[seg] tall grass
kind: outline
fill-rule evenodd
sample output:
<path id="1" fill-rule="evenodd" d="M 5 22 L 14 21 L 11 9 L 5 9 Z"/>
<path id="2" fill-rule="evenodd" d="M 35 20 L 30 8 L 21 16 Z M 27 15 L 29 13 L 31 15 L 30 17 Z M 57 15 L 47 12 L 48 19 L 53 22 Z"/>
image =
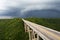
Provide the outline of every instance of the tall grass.
<path id="1" fill-rule="evenodd" d="M 25 34 L 24 27 L 23 23 L 21 19 L 15 18 L 17 19 L 3 19 L 5 20 L 1 19 L 0 22 L 0 40 L 28 40 L 28 36 L 26 32 Z"/>

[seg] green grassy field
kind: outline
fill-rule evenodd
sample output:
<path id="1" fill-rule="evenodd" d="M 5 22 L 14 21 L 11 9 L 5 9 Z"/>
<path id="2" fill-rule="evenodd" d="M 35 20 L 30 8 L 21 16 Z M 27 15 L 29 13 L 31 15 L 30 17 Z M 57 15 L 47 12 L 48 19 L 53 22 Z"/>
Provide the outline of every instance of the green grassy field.
<path id="1" fill-rule="evenodd" d="M 18 19 L 3 19 L 5 20 L 1 19 L 0 22 L 0 40 L 28 40 L 28 34 L 26 32 L 25 34 L 24 27 L 22 20 L 17 18 Z"/>
<path id="2" fill-rule="evenodd" d="M 28 20 L 35 23 L 39 24 L 44 26 L 55 30 L 60 31 L 60 19 L 58 18 L 28 18 L 25 20 Z"/>
<path id="3" fill-rule="evenodd" d="M 25 33 L 24 29 L 24 25 L 22 19 L 18 18 L 14 18 L 16 19 L 3 19 L 5 20 L 1 19 L 0 20 L 0 40 L 28 40 L 28 33 Z M 54 19 L 50 18 L 52 19 L 39 18 L 27 18 L 25 19 L 35 23 L 45 26 L 49 28 L 51 28 L 55 30 L 60 31 L 60 19 L 56 18 L 57 19 Z"/>

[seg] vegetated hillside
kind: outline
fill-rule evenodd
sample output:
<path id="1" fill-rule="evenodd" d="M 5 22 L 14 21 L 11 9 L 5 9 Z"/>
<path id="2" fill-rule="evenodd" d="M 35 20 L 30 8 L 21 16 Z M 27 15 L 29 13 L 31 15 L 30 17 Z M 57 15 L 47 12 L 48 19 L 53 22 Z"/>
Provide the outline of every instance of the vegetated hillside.
<path id="1" fill-rule="evenodd" d="M 28 35 L 24 32 L 24 28 L 23 25 L 24 27 L 22 20 L 17 18 L 18 19 L 0 19 L 0 40 L 28 40 Z"/>
<path id="2" fill-rule="evenodd" d="M 28 20 L 35 23 L 42 25 L 46 27 L 51 28 L 55 30 L 60 31 L 60 19 L 56 18 L 27 18 L 27 20 Z"/>
<path id="3" fill-rule="evenodd" d="M 24 32 L 24 28 L 23 21 L 21 19 L 17 18 L 15 19 L 0 19 L 0 40 L 28 40 L 28 34 Z M 57 19 L 51 19 L 39 18 L 25 18 L 28 20 L 36 23 L 42 25 L 53 29 L 56 30 L 60 31 L 60 19 L 55 18 Z"/>

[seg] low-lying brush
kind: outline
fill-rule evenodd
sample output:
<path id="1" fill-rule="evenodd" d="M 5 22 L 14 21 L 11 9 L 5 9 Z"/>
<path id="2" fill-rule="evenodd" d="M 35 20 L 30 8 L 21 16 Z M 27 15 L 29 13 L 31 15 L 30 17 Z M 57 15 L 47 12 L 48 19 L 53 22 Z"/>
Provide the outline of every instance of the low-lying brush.
<path id="1" fill-rule="evenodd" d="M 1 19 L 0 22 L 0 40 L 28 40 L 28 36 L 26 32 L 25 34 L 24 27 L 23 23 L 21 19 L 15 18 L 17 19 Z"/>

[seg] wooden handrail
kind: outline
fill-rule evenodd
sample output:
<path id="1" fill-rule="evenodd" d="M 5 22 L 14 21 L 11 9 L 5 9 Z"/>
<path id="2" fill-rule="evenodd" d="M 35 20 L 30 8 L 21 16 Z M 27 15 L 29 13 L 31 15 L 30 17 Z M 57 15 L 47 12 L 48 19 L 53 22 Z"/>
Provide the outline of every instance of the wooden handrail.
<path id="1" fill-rule="evenodd" d="M 22 19 L 25 24 L 26 25 L 28 25 L 26 26 L 32 29 L 32 30 L 44 40 L 60 40 L 60 32 L 57 31 L 43 26 L 41 25 L 39 25 L 35 23 Z"/>

